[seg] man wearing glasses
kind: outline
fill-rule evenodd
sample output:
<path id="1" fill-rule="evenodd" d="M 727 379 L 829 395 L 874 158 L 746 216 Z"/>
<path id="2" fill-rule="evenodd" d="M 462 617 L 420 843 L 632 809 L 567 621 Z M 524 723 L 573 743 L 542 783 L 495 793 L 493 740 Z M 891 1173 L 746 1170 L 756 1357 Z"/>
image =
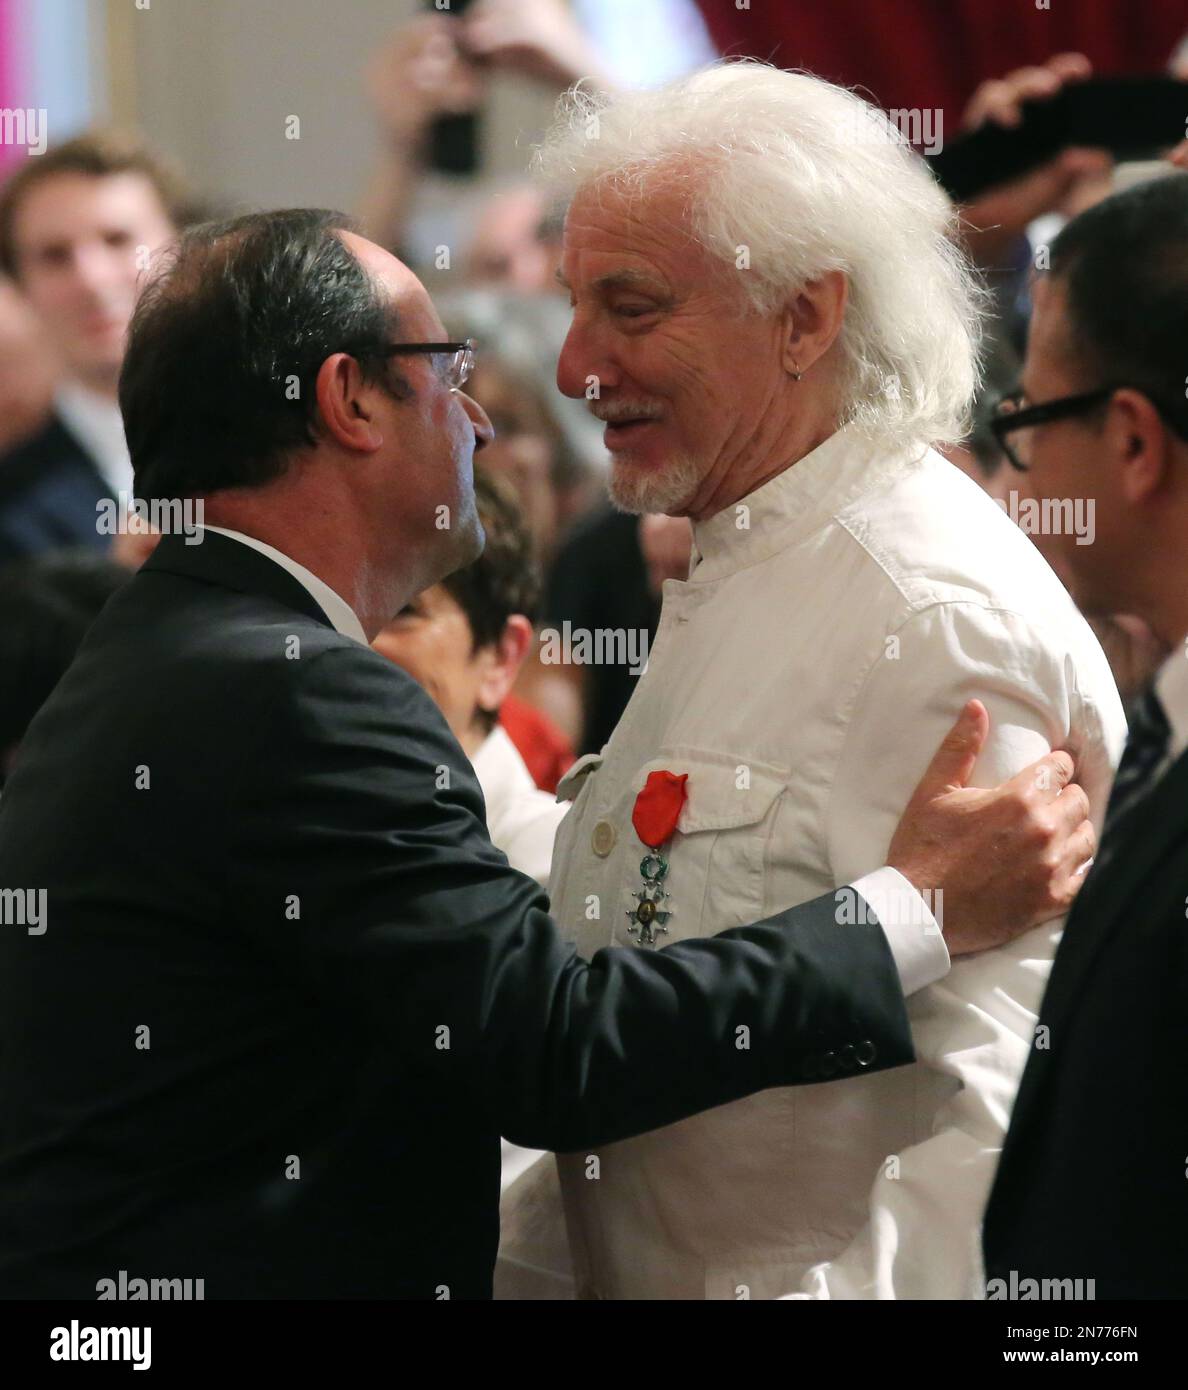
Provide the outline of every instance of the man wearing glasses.
<path id="1" fill-rule="evenodd" d="M 1003 404 L 993 427 L 1013 465 L 1027 472 L 1037 498 L 1085 498 L 1096 510 L 1095 542 L 1079 547 L 1072 537 L 1052 537 L 1079 606 L 1089 615 L 1132 613 L 1144 620 L 1171 653 L 1132 713 L 1130 733 L 1107 812 L 1101 852 L 1070 917 L 1043 1002 L 1038 1034 L 1048 1041 L 1031 1053 L 984 1224 L 989 1295 L 1016 1298 L 1029 1278 L 1089 1280 L 1096 1298 L 1188 1298 L 1188 1104 L 1182 1063 L 1188 975 L 1188 540 L 1188 176 L 1174 174 L 1109 198 L 1072 221 L 1051 246 L 1050 271 L 1037 280 L 1022 397 Z"/>
<path id="2" fill-rule="evenodd" d="M 208 524 L 198 545 L 171 534 L 93 626 L 74 664 L 30 728 L 0 806 L 0 1084 L 0 1295 L 92 1298 L 112 1280 L 203 1279 L 206 1297 L 489 1297 L 498 1233 L 499 1140 L 566 1151 L 618 1140 L 764 1088 L 800 1084 L 843 1055 L 870 1075 L 911 1060 L 904 997 L 945 970 L 941 939 L 868 912 L 875 887 L 942 891 L 958 925 L 945 931 L 954 955 L 982 949 L 1066 908 L 1094 842 L 1068 754 L 1052 753 L 995 791 L 963 791 L 987 731 L 976 702 L 946 741 L 879 867 L 849 887 L 725 935 L 653 953 L 605 950 L 586 963 L 561 941 L 541 889 L 491 846 L 475 774 L 424 690 L 366 644 L 410 598 L 474 558 L 483 543 L 472 483 L 472 454 L 492 437 L 486 414 L 463 391 L 471 346 L 448 342 L 425 289 L 403 265 L 329 214 L 301 210 L 248 217 L 187 233 L 136 306 L 120 397 L 139 497 L 202 497 Z"/>

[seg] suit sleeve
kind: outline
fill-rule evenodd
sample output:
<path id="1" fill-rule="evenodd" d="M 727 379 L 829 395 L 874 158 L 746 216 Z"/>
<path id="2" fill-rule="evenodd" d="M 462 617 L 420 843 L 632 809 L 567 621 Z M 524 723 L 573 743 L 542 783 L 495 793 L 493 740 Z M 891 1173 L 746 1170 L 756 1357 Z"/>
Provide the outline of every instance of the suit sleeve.
<path id="1" fill-rule="evenodd" d="M 392 1066 L 419 1072 L 449 1102 L 487 1107 L 492 1128 L 523 1147 L 568 1151 L 613 1142 L 773 1085 L 807 1081 L 821 1053 L 868 1037 L 876 1046 L 872 1070 L 912 1060 L 905 1005 L 891 953 L 878 923 L 841 925 L 831 896 L 714 938 L 680 943 L 656 952 L 611 947 L 585 962 L 561 939 L 538 884 L 511 868 L 487 837 L 478 783 L 442 718 L 418 685 L 372 652 L 334 647 L 299 663 L 297 697 L 279 699 L 259 771 L 245 778 L 235 810 L 243 881 L 237 896 L 243 927 L 322 996 L 366 1020 L 391 1048 Z"/>
<path id="2" fill-rule="evenodd" d="M 887 1158 L 871 1185 L 868 1223 L 839 1256 L 808 1271 L 800 1295 L 822 1298 L 968 1298 L 981 1296 L 980 1222 L 1021 1074 L 1033 1042 L 1038 1009 L 1062 923 L 1054 922 L 1024 934 L 1008 946 L 956 961 L 947 977 L 914 995 L 909 1009 L 922 1077 L 917 1125 L 922 1140 Z M 835 786 L 830 855 L 837 875 L 881 862 L 898 817 L 928 759 L 968 698 L 980 698 L 990 713 L 990 735 L 971 779 L 974 786 L 995 786 L 1053 748 L 1072 744 L 1080 779 L 1100 814 L 1109 779 L 1109 745 L 1116 743 L 1121 715 L 1107 670 L 1077 672 L 1058 637 L 1040 637 L 1017 616 L 965 603 L 930 607 L 901 628 L 896 658 L 878 661 L 859 695 Z M 1102 709 L 1083 696 L 1075 682 L 1099 674 Z"/>

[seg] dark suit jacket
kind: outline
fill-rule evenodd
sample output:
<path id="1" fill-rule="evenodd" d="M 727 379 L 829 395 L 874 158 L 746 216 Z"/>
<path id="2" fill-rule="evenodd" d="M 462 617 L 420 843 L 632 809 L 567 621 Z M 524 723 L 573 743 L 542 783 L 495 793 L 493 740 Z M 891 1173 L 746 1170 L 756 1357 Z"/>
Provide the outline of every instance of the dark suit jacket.
<path id="1" fill-rule="evenodd" d="M 573 1151 L 618 1140 L 765 1087 L 819 1078 L 822 1055 L 870 1039 L 881 1067 L 913 1057 L 900 985 L 881 929 L 836 926 L 831 897 L 756 925 L 658 951 L 611 949 L 584 963 L 561 940 L 541 891 L 489 844 L 478 782 L 438 711 L 416 683 L 377 654 L 335 631 L 305 590 L 274 562 L 234 540 L 209 533 L 197 547 L 171 536 L 95 622 L 75 662 L 31 727 L 0 807 L 0 885 L 48 889 L 46 931 L 0 927 L 0 1293 L 91 1298 L 100 1277 L 204 1277 L 206 1296 L 488 1297 L 498 1234 L 499 1134 L 528 1147 Z M 735 1028 L 750 1027 L 750 1048 L 737 1048 Z"/>
<path id="2" fill-rule="evenodd" d="M 985 1219 L 984 1244 L 988 1279 L 1061 1279 L 1095 1280 L 1095 1298 L 1188 1298 L 1188 1074 L 1184 1054 L 1188 1023 L 1188 762 L 1185 755 L 1109 834 L 1070 915 L 1041 1010 L 1039 1033 L 1024 1074 Z"/>
<path id="3" fill-rule="evenodd" d="M 0 458 L 0 563 L 58 548 L 79 547 L 106 550 L 112 538 L 98 533 L 96 503 L 113 495 L 91 456 L 54 414 L 41 430 Z"/>

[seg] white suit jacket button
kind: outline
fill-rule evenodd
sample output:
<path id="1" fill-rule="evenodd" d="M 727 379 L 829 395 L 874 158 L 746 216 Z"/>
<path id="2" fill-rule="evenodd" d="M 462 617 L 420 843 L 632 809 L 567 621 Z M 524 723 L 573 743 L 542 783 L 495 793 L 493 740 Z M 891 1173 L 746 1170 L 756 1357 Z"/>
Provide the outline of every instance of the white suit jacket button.
<path id="1" fill-rule="evenodd" d="M 595 825 L 592 837 L 592 846 L 595 853 L 600 857 L 606 858 L 613 848 L 616 841 L 616 833 L 614 827 L 610 822 L 602 820 Z"/>

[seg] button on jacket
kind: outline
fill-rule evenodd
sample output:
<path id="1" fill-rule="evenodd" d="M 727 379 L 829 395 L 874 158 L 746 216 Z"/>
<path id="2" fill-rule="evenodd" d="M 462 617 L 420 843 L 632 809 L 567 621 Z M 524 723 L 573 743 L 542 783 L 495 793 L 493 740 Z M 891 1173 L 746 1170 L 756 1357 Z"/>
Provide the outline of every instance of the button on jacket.
<path id="1" fill-rule="evenodd" d="M 1037 549 L 978 487 L 932 450 L 880 451 L 844 430 L 740 502 L 695 527 L 690 579 L 665 583 L 662 619 L 645 675 L 608 745 L 574 765 L 558 791 L 574 803 L 557 836 L 552 884 L 553 914 L 583 955 L 639 939 L 630 932 L 645 848 L 632 826 L 632 807 L 651 770 L 688 774 L 686 802 L 666 853 L 669 916 L 658 945 L 705 936 L 817 895 L 880 866 L 908 797 L 964 701 L 977 696 L 988 706 L 992 729 L 973 781 L 991 787 L 1054 747 L 1068 748 L 1099 819 L 1125 731 L 1121 706 L 1102 650 Z M 604 1297 L 968 1297 L 980 1292 L 979 1223 L 1058 934 L 1059 922 L 1027 933 L 1008 947 L 957 961 L 949 974 L 909 1000 L 918 1063 L 892 1073 L 865 1076 L 875 1045 L 860 1033 L 821 1050 L 812 1063 L 821 1085 L 768 1092 L 598 1151 L 597 1179 L 585 1153 L 558 1158 L 580 1294 Z"/>

